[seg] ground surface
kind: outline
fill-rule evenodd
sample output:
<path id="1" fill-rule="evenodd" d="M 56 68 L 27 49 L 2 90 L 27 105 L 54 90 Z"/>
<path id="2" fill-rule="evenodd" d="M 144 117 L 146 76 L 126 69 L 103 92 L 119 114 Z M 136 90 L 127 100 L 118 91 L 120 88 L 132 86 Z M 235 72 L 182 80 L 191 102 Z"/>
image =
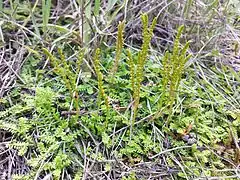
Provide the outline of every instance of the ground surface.
<path id="1" fill-rule="evenodd" d="M 240 75 L 239 2 L 231 0 L 225 2 L 201 0 L 149 1 L 140 0 L 130 1 L 47 1 L 0 1 L 0 179 L 123 179 L 127 180 L 142 179 L 239 179 L 240 150 L 239 145 L 240 125 Z M 144 30 L 142 15 L 145 11 L 148 15 L 150 26 L 156 16 L 156 25 L 151 33 L 151 28 Z M 148 50 L 148 44 L 142 45 L 148 41 L 143 32 L 152 36 Z M 119 21 L 124 22 L 124 29 L 120 31 Z M 96 48 L 102 50 L 97 57 Z M 181 25 L 185 28 L 179 34 Z"/>

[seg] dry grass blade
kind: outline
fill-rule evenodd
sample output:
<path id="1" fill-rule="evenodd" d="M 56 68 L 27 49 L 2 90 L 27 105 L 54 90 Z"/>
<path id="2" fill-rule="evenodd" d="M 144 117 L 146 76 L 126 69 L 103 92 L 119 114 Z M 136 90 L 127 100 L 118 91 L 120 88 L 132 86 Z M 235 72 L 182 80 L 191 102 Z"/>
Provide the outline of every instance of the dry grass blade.
<path id="1" fill-rule="evenodd" d="M 2 51 L 0 62 L 1 62 L 0 67 L 0 97 L 2 97 L 12 86 L 17 77 L 24 85 L 25 83 L 23 79 L 22 81 L 22 79 L 18 74 L 21 69 L 22 63 L 24 61 L 24 57 L 26 54 L 26 49 L 22 47 L 19 47 L 14 54 L 12 53 L 11 52 L 12 42 L 9 42 L 9 49 L 3 47 L 1 53 Z M 14 44 L 17 46 L 20 46 L 16 44 Z"/>

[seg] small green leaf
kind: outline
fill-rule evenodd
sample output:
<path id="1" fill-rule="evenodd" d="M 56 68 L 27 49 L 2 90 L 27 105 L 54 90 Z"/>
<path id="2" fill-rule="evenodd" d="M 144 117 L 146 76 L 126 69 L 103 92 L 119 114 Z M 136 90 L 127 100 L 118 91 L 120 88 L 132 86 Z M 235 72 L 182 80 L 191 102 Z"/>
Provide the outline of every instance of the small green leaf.
<path id="1" fill-rule="evenodd" d="M 105 171 L 109 172 L 111 170 L 111 166 L 108 162 L 105 166 Z"/>
<path id="2" fill-rule="evenodd" d="M 92 87 L 91 86 L 87 88 L 87 91 L 89 95 L 93 94 L 93 92 L 94 92 Z"/>
<path id="3" fill-rule="evenodd" d="M 108 148 L 110 144 L 109 141 L 110 143 L 110 138 L 105 132 L 103 133 L 102 134 L 102 140 L 104 144 L 105 144 Z"/>

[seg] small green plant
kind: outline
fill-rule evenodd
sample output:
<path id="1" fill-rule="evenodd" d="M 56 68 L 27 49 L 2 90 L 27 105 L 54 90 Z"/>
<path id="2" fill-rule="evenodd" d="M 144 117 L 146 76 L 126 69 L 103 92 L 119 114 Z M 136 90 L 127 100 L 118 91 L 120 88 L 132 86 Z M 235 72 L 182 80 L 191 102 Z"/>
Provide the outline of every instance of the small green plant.
<path id="1" fill-rule="evenodd" d="M 110 44 L 104 41 L 106 33 L 111 30 L 119 17 L 130 26 L 132 22 L 139 24 L 135 18 L 141 5 L 156 5 L 154 0 L 145 3 L 130 1 L 109 0 L 104 2 L 99 0 L 73 0 L 70 6 L 63 7 L 67 1 L 59 2 L 49 0 L 31 1 L 0 1 L 0 39 L 4 40 L 1 46 L 4 57 L 0 65 L 0 76 L 7 77 L 5 71 L 11 67 L 15 70 L 15 57 L 19 58 L 19 63 L 24 62 L 21 71 L 17 71 L 16 85 L 0 102 L 0 138 L 4 150 L 1 154 L 1 166 L 14 172 L 24 172 L 24 175 L 8 177 L 11 173 L 0 172 L 0 179 L 17 179 L 21 180 L 44 179 L 86 179 L 93 178 L 102 179 L 106 178 L 130 180 L 156 178 L 191 179 L 232 178 L 238 178 L 236 167 L 239 163 L 240 152 L 238 142 L 240 135 L 239 95 L 240 89 L 239 71 L 211 62 L 214 66 L 209 65 L 205 60 L 222 58 L 236 61 L 239 52 L 238 43 L 234 43 L 238 34 L 239 22 L 238 1 L 232 0 L 224 2 L 214 1 L 196 3 L 192 0 L 178 1 L 171 3 L 163 10 L 172 16 L 158 16 L 158 21 L 162 27 L 176 27 L 175 21 L 171 21 L 175 15 L 187 24 L 185 39 L 194 38 L 195 43 L 190 46 L 197 58 L 205 61 L 197 61 L 195 68 L 189 67 L 186 72 L 184 67 L 189 58 L 188 48 L 189 44 L 180 43 L 183 27 L 179 28 L 173 48 L 164 54 L 161 65 L 157 57 L 148 61 L 148 56 L 154 23 L 149 28 L 146 14 L 142 15 L 143 27 L 143 44 L 138 54 L 127 49 L 126 63 L 123 37 L 133 37 L 135 31 L 124 32 L 124 22 L 119 22 L 116 46 L 113 57 L 112 48 L 104 48 L 96 50 L 94 59 L 95 71 L 88 62 L 89 58 L 82 64 L 84 51 L 78 52 L 78 46 L 84 46 L 91 55 L 94 44 Z M 51 67 L 41 67 L 46 59 L 42 57 L 42 45 L 57 47 L 63 43 L 65 48 L 43 51 L 50 60 Z M 159 159 L 164 161 L 166 173 L 152 171 L 159 167 L 156 163 Z M 128 170 L 119 174 L 119 163 L 115 163 L 115 157 L 122 165 L 127 164 Z M 168 31 L 164 32 L 157 30 L 162 37 L 171 37 Z M 159 46 L 164 52 L 167 47 L 161 40 Z M 148 13 L 150 17 L 156 12 L 153 7 Z M 25 171 L 18 171 L 26 161 Z M 147 120 L 159 116 L 158 120 L 150 122 Z M 10 151 L 18 152 L 12 158 Z M 131 112 L 130 127 L 129 132 L 129 116 Z M 28 49 L 28 53 L 18 47 Z M 204 31 L 200 28 L 204 22 Z M 151 171 L 142 172 L 145 168 Z M 79 54 L 72 58 L 71 54 Z M 181 14 L 177 9 L 181 7 Z M 219 22 L 219 17 L 224 20 Z M 96 77 L 91 76 L 96 72 Z M 228 28 L 224 28 L 227 22 Z M 9 159 L 15 164 L 9 163 Z"/>
<path id="2" fill-rule="evenodd" d="M 112 79 L 117 71 L 120 58 L 121 58 L 123 46 L 124 41 L 123 38 L 124 26 L 124 22 L 120 22 L 118 26 L 117 42 L 116 45 L 116 54 L 113 66 L 111 72 L 111 76 L 113 77 L 111 77 Z"/>
<path id="3" fill-rule="evenodd" d="M 186 62 L 190 59 L 191 55 L 187 55 L 187 51 L 189 47 L 189 42 L 187 42 L 183 48 L 180 48 L 180 39 L 184 26 L 180 26 L 178 29 L 178 32 L 174 42 L 173 49 L 172 53 L 171 53 L 167 51 L 164 56 L 162 62 L 162 86 L 163 88 L 162 92 L 162 96 L 159 102 L 159 108 L 157 109 L 161 110 L 164 102 L 168 101 L 164 108 L 169 107 L 170 111 L 169 116 L 169 120 L 172 114 L 174 101 L 175 101 L 177 93 L 178 93 L 179 85 L 182 78 L 182 75 L 184 71 L 184 66 Z"/>
<path id="4" fill-rule="evenodd" d="M 66 130 L 68 127 L 68 122 L 60 117 L 59 114 L 54 106 L 57 100 L 57 94 L 50 88 L 37 87 L 35 95 L 21 94 L 22 102 L 13 106 L 8 110 L 1 112 L 0 119 L 0 129 L 2 129 L 12 133 L 14 140 L 9 143 L 8 147 L 18 150 L 18 156 L 24 156 L 32 147 L 38 153 L 37 155 L 33 153 L 27 159 L 27 165 L 31 167 L 31 171 L 23 177 L 19 176 L 20 179 L 25 179 L 29 180 L 37 177 L 44 171 L 52 171 L 54 179 L 60 179 L 63 169 L 70 166 L 71 162 L 71 158 L 64 150 L 68 151 L 67 149 L 73 147 L 73 140 L 77 137 L 75 133 L 68 134 Z M 38 136 L 37 141 L 34 141 L 33 136 L 35 136 L 35 128 L 38 127 Z M 67 143 L 67 148 L 62 145 Z M 4 117 L 7 113 L 8 118 Z M 14 178 L 18 178 L 16 175 Z"/>
<path id="5" fill-rule="evenodd" d="M 130 172 L 128 176 L 124 176 L 120 179 L 123 180 L 136 180 L 137 179 L 136 174 L 135 172 Z"/>
<path id="6" fill-rule="evenodd" d="M 54 69 L 55 73 L 61 77 L 62 77 L 63 81 L 64 81 L 65 85 L 69 92 L 72 100 L 74 101 L 76 111 L 79 111 L 79 101 L 77 87 L 78 76 L 80 71 L 80 67 L 82 63 L 84 54 L 84 50 L 80 50 L 79 54 L 78 52 L 78 57 L 76 63 L 76 71 L 74 72 L 71 68 L 66 59 L 61 48 L 58 49 L 58 54 L 59 52 L 60 59 L 59 59 L 55 57 L 45 48 L 43 48 L 43 52 L 47 55 L 54 67 Z"/>
<path id="7" fill-rule="evenodd" d="M 109 108 L 110 110 L 109 104 L 108 97 L 105 92 L 103 85 L 103 74 L 101 73 L 100 66 L 99 55 L 100 57 L 100 49 L 98 49 L 100 48 L 96 49 L 94 60 L 94 65 L 97 77 L 99 92 L 99 98 L 103 97 L 104 101 L 106 107 L 107 119 L 109 118 Z M 107 126 L 107 121 L 106 124 Z"/>
<path id="8" fill-rule="evenodd" d="M 150 27 L 148 27 L 148 24 L 149 22 L 147 14 L 144 14 L 140 17 L 142 18 L 143 30 L 142 34 L 143 38 L 143 43 L 141 49 L 142 50 L 138 53 L 138 57 L 136 66 L 136 70 L 135 71 L 135 66 L 130 50 L 127 51 L 128 58 L 128 62 L 130 69 L 130 74 L 131 86 L 133 94 L 133 101 L 134 99 L 133 106 L 133 115 L 132 122 L 132 126 L 137 116 L 138 109 L 140 98 L 141 83 L 142 83 L 144 76 L 144 68 L 147 58 L 149 52 L 149 48 L 151 40 L 153 35 L 153 31 L 157 21 L 157 20 L 155 17 Z"/>

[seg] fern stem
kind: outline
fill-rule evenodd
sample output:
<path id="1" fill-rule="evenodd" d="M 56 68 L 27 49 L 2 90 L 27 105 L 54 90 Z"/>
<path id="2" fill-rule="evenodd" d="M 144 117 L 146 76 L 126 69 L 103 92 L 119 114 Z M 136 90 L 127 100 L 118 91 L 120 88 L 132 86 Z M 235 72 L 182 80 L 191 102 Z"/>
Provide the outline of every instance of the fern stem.
<path id="1" fill-rule="evenodd" d="M 102 97 L 104 101 L 106 108 L 107 120 L 105 124 L 107 125 L 108 124 L 108 120 L 110 115 L 109 108 L 110 110 L 108 98 L 105 92 L 103 85 L 103 76 L 100 70 L 100 63 L 99 59 L 100 55 L 100 50 L 101 49 L 97 48 L 95 53 L 94 62 L 95 70 L 97 75 L 98 85 L 100 97 Z"/>

